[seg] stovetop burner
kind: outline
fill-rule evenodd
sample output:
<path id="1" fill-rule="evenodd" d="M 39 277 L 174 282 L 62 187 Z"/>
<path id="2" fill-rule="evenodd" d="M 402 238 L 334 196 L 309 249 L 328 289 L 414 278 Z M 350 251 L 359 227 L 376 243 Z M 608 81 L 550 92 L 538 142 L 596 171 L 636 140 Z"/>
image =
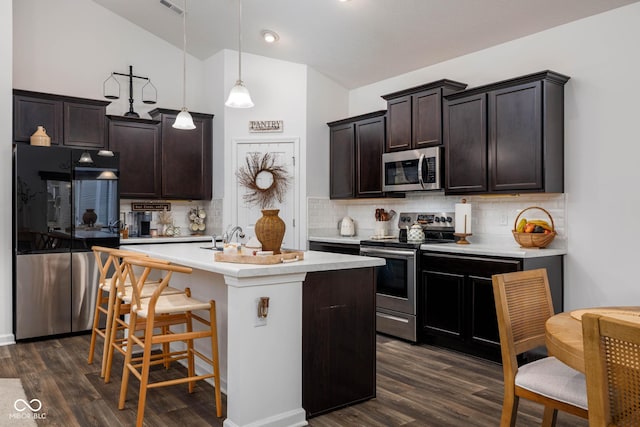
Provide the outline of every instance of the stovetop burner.
<path id="1" fill-rule="evenodd" d="M 452 212 L 409 212 L 399 214 L 398 225 L 398 237 L 394 239 L 367 240 L 361 241 L 361 245 L 408 248 L 412 248 L 419 249 L 420 245 L 424 243 L 451 243 L 456 241 L 454 234 L 455 214 Z M 407 241 L 407 231 L 415 222 L 422 226 L 425 236 L 425 240 L 421 242 Z"/>

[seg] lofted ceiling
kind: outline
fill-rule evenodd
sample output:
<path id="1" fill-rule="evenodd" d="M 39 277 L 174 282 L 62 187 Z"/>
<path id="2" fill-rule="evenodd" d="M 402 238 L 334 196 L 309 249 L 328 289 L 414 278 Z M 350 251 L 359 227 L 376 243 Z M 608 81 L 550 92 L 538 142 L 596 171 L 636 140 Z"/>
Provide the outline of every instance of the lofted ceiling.
<path id="1" fill-rule="evenodd" d="M 569 22 L 639 1 L 630 0 L 351 0 L 344 2 L 337 0 L 242 0 L 243 52 L 309 65 L 349 89 L 358 87 L 424 67 Z M 187 0 L 187 51 L 196 57 L 205 59 L 224 49 L 238 50 L 238 35 L 237 0 Z M 155 0 L 92 0 L 104 7 L 182 49 L 182 16 Z M 280 38 L 276 44 L 267 44 L 260 38 L 263 29 L 276 31 Z M 162 0 L 183 8 L 185 0 Z"/>

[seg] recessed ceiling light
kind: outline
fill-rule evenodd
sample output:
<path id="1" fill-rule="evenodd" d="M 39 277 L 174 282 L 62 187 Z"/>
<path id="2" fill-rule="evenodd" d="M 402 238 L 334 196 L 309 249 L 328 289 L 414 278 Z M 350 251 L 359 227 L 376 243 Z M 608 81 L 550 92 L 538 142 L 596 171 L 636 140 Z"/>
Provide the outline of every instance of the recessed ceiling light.
<path id="1" fill-rule="evenodd" d="M 263 30 L 261 34 L 265 42 L 270 43 L 274 43 L 278 41 L 279 40 L 279 36 L 276 32 L 269 30 Z"/>
<path id="2" fill-rule="evenodd" d="M 346 2 L 351 0 L 338 0 L 341 2 Z"/>

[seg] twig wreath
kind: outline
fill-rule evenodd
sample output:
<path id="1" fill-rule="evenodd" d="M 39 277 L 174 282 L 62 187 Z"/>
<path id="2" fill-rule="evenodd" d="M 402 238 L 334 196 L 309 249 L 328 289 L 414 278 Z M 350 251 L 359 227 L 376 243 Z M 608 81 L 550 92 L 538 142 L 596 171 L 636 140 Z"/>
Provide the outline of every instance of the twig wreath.
<path id="1" fill-rule="evenodd" d="M 274 153 L 265 153 L 262 157 L 260 153 L 255 152 L 246 157 L 246 165 L 240 167 L 236 173 L 239 183 L 250 191 L 243 195 L 244 201 L 250 205 L 258 205 L 262 209 L 267 208 L 273 204 L 276 199 L 280 204 L 284 199 L 290 180 L 290 176 L 288 175 L 284 166 L 276 164 Z"/>

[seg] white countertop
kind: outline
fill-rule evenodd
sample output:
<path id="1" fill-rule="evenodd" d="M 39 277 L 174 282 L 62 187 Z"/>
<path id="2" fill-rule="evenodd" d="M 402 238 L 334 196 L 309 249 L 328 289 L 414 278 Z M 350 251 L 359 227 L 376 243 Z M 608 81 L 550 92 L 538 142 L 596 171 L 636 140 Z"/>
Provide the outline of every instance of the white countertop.
<path id="1" fill-rule="evenodd" d="M 197 242 L 211 242 L 212 237 L 207 235 L 203 235 L 193 236 L 190 235 L 186 236 L 180 236 L 168 237 L 164 236 L 160 237 L 134 237 L 125 239 L 121 238 L 119 243 L 122 245 L 150 244 L 165 243 L 174 243 Z"/>
<path id="2" fill-rule="evenodd" d="M 510 236 L 502 237 L 497 238 L 475 237 L 468 238 L 471 244 L 465 245 L 453 243 L 422 244 L 420 248 L 427 251 L 475 255 L 496 256 L 518 258 L 530 258 L 563 255 L 567 254 L 567 249 L 559 245 L 554 246 L 555 240 L 550 247 L 542 249 L 530 248 L 521 248 Z M 308 236 L 309 241 L 332 243 L 359 244 L 361 240 L 368 240 L 371 238 L 369 234 L 350 237 L 343 237 L 336 234 L 338 233 L 329 233 L 325 235 L 318 233 Z"/>
<path id="3" fill-rule="evenodd" d="M 197 269 L 221 274 L 239 278 L 246 277 L 271 276 L 275 275 L 358 268 L 371 267 L 385 264 L 385 260 L 380 258 L 349 255 L 312 251 L 305 251 L 304 260 L 283 264 L 264 265 L 215 262 L 214 257 L 215 251 L 201 248 L 211 246 L 210 241 L 208 244 L 196 243 L 170 243 L 159 245 L 152 244 L 127 246 L 126 250 L 132 250 L 145 253 L 150 256 L 168 260 L 183 265 Z"/>

